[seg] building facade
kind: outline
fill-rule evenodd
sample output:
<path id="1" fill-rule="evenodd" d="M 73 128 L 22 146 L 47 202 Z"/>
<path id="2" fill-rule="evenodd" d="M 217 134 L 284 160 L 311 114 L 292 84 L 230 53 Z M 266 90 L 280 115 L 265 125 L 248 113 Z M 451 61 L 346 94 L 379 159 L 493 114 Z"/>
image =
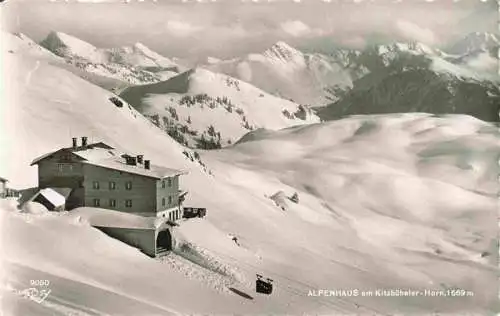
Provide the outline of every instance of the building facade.
<path id="1" fill-rule="evenodd" d="M 159 166 L 153 165 L 141 155 L 133 156 L 126 154 L 122 155 L 110 146 L 102 143 L 87 144 L 87 139 L 83 136 L 81 145 L 78 145 L 74 137 L 73 146 L 55 151 L 42 156 L 33 161 L 31 165 L 38 165 L 38 179 L 40 188 L 70 188 L 71 192 L 66 201 L 66 209 L 70 210 L 77 207 L 93 207 L 109 209 L 149 217 L 163 217 L 173 221 L 182 218 L 182 195 L 179 189 L 179 177 L 186 172 Z"/>
<path id="2" fill-rule="evenodd" d="M 5 198 L 7 195 L 7 182 L 9 182 L 5 179 L 0 177 L 0 198 Z"/>

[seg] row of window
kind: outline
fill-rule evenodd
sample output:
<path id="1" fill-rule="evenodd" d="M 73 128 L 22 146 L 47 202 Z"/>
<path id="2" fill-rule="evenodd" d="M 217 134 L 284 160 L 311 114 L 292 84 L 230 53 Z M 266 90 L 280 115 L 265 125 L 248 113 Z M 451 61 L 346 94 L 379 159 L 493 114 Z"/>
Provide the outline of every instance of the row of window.
<path id="1" fill-rule="evenodd" d="M 173 200 L 172 196 L 168 196 L 168 204 L 171 205 Z M 164 198 L 162 198 L 162 206 L 165 206 L 166 204 L 166 199 Z"/>
<path id="2" fill-rule="evenodd" d="M 108 183 L 108 186 L 109 190 L 116 190 L 116 183 L 111 181 L 111 182 Z M 127 181 L 125 184 L 125 189 L 128 190 L 132 190 L 132 183 L 131 181 Z M 93 189 L 98 190 L 100 189 L 100 182 L 96 181 L 94 181 L 93 184 Z"/>
<path id="3" fill-rule="evenodd" d="M 116 207 L 116 199 L 109 199 L 108 202 L 108 206 L 111 207 Z M 94 199 L 93 201 L 94 207 L 100 207 L 101 205 L 101 199 Z M 125 206 L 128 207 L 132 207 L 132 200 L 130 199 L 126 199 L 125 202 Z"/>
<path id="4" fill-rule="evenodd" d="M 167 182 L 168 187 L 171 187 L 172 185 L 172 180 L 173 179 L 169 178 L 168 177 Z M 162 180 L 162 188 L 165 188 L 166 187 L 166 183 L 165 180 Z"/>
<path id="5" fill-rule="evenodd" d="M 162 182 L 162 188 L 166 188 L 167 184 L 169 186 L 167 187 L 172 187 L 172 179 L 170 178 L 169 177 L 166 183 L 164 179 Z M 112 190 L 116 190 L 116 183 L 111 181 L 108 184 L 109 189 Z M 126 191 L 127 190 L 132 190 L 132 183 L 131 181 L 127 181 L 125 184 Z M 100 189 L 100 184 L 98 181 L 94 181 L 93 184 L 93 189 L 98 190 Z"/>
<path id="6" fill-rule="evenodd" d="M 109 207 L 116 207 L 116 199 L 109 199 L 108 204 Z M 101 205 L 101 200 L 99 199 L 94 199 L 94 206 L 96 207 L 100 207 Z M 127 199 L 126 201 L 125 199 L 125 206 L 128 207 L 132 207 L 132 201 L 131 199 Z M 172 196 L 169 196 L 168 199 L 168 204 L 171 205 L 173 201 L 173 200 Z M 166 204 L 166 199 L 164 198 L 162 198 L 162 206 L 165 206 Z"/>

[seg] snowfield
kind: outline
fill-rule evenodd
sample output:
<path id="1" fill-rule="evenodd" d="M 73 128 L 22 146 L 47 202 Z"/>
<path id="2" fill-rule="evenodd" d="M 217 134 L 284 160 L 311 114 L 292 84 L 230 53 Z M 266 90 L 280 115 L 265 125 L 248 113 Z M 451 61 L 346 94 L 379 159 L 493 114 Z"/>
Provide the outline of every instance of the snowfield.
<path id="1" fill-rule="evenodd" d="M 9 179 L 13 187 L 21 189 L 37 186 L 37 169 L 28 165 L 33 158 L 57 148 L 71 145 L 71 136 L 90 136 L 89 141 L 103 141 L 123 151 L 143 155 L 153 163 L 191 171 L 181 181 L 181 188 L 189 191 L 186 206 L 207 207 L 207 218 L 182 221 L 173 234 L 176 241 L 176 251 L 161 260 L 147 257 L 136 249 L 111 238 L 91 227 L 85 218 L 97 210 L 52 213 L 32 207 L 20 212 L 12 199 L 0 200 L 1 246 L 2 251 L 0 287 L 2 312 L 7 315 L 209 315 L 317 314 L 370 315 L 448 313 L 452 315 L 489 315 L 498 309 L 497 177 L 500 142 L 498 128 L 471 117 L 458 115 L 439 117 L 423 114 L 357 116 L 335 121 L 292 127 L 276 131 L 258 130 L 246 135 L 236 144 L 225 149 L 201 153 L 201 159 L 214 175 L 210 175 L 183 155 L 184 148 L 126 104 L 121 109 L 109 101 L 110 93 L 64 70 L 46 63 L 43 59 L 2 54 L 3 71 L 13 75 L 3 84 L 0 147 L 0 175 Z M 462 297 L 317 296 L 318 290 L 374 290 L 383 289 L 445 290 L 457 287 L 473 294 Z M 41 304 L 22 296 L 24 290 L 31 287 L 30 280 L 50 280 L 50 293 Z M 254 293 L 255 273 L 274 279 L 275 290 L 270 297 Z M 299 197 L 298 204 L 289 199 L 296 191 Z"/>

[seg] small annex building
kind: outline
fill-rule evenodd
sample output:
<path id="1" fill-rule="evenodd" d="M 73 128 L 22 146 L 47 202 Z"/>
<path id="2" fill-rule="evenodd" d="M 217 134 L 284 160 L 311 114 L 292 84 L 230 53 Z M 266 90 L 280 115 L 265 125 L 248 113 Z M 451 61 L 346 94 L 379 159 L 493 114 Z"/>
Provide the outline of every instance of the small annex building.
<path id="1" fill-rule="evenodd" d="M 149 256 L 154 257 L 160 256 L 173 249 L 175 241 L 173 237 L 172 227 L 165 218 L 146 217 L 115 211 L 88 207 L 84 207 L 73 210 L 72 215 L 78 217 L 80 221 L 84 220 L 107 235 L 123 242 L 140 250 Z"/>
<path id="2" fill-rule="evenodd" d="M 28 201 L 33 202 L 37 202 L 43 205 L 50 211 L 63 211 L 65 208 L 66 200 L 71 192 L 71 188 L 46 188 L 40 190 L 33 195 Z"/>

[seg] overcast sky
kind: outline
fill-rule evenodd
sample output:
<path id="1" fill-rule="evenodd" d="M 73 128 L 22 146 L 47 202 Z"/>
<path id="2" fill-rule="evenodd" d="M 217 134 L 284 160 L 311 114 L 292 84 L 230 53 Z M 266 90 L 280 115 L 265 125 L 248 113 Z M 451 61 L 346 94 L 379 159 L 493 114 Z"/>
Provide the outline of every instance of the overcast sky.
<path id="1" fill-rule="evenodd" d="M 420 0 L 404 0 L 398 3 L 394 0 L 306 0 L 262 2 L 221 0 L 199 3 L 163 0 L 139 2 L 89 3 L 37 0 L 18 0 L 2 4 L 11 31 L 21 31 L 39 42 L 52 30 L 68 33 L 100 47 L 122 46 L 140 42 L 165 55 L 186 58 L 203 58 L 207 56 L 230 57 L 252 52 L 260 52 L 278 40 L 282 40 L 302 50 L 325 50 L 334 45 L 340 45 L 358 48 L 373 42 L 401 40 L 417 40 L 433 46 L 442 47 L 474 31 L 498 32 L 498 15 L 496 1 L 464 0 L 438 0 L 431 2 Z"/>

